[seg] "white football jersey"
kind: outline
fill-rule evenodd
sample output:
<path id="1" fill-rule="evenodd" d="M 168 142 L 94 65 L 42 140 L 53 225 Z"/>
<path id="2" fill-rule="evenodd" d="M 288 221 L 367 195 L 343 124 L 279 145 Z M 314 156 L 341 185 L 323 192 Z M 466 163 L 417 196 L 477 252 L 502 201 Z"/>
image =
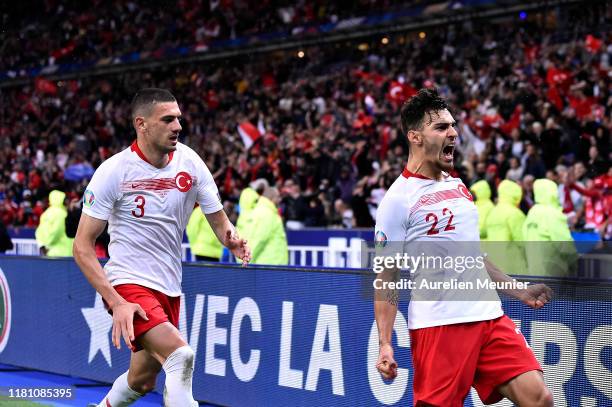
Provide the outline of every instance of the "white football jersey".
<path id="1" fill-rule="evenodd" d="M 389 188 L 378 208 L 375 231 L 376 240 L 400 246 L 401 241 L 414 247 L 410 242 L 436 242 L 452 251 L 461 244 L 443 242 L 475 242 L 471 247 L 478 246 L 479 239 L 478 213 L 469 190 L 459 179 L 446 174 L 440 182 L 418 174 L 414 174 L 405 169 L 403 173 Z M 435 301 L 410 301 L 408 312 L 408 328 L 414 329 L 459 323 L 493 319 L 503 315 L 500 301 L 494 291 L 492 300 L 445 301 L 438 296 Z M 417 270 L 415 277 L 422 278 L 428 276 L 421 274 Z M 452 298 L 453 293 L 449 293 L 441 298 Z M 481 253 L 470 253 L 476 255 Z"/>
<path id="2" fill-rule="evenodd" d="M 180 296 L 182 273 L 181 265 L 183 232 L 196 202 L 200 204 L 202 211 L 207 214 L 222 210 L 219 194 L 211 173 L 203 161 L 192 149 L 179 142 L 167 165 L 160 169 L 150 164 L 135 141 L 131 146 L 102 163 L 93 176 L 83 197 L 83 212 L 95 218 L 108 221 L 110 239 L 109 250 L 110 259 L 104 267 L 112 286 L 123 284 L 137 284 L 157 290 L 169 296 Z"/>

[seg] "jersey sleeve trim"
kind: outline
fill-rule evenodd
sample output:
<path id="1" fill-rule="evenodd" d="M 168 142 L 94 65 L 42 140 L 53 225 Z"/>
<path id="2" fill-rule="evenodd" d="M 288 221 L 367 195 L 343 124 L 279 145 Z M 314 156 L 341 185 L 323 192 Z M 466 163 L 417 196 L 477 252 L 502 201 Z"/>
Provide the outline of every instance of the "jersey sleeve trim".
<path id="1" fill-rule="evenodd" d="M 83 208 L 82 213 L 83 213 L 91 217 L 95 218 L 99 220 L 108 221 L 110 215 L 107 216 L 93 211 L 89 208 Z"/>

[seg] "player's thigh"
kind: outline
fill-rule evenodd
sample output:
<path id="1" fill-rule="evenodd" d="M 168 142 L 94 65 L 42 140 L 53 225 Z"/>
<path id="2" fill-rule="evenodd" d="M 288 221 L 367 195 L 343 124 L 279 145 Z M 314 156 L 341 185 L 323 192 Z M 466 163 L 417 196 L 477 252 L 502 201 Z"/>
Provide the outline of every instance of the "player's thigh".
<path id="1" fill-rule="evenodd" d="M 187 345 L 177 328 L 169 322 L 164 322 L 152 328 L 142 335 L 140 339 L 140 343 L 147 352 L 161 364 L 163 364 L 168 356 L 180 347 Z"/>
<path id="2" fill-rule="evenodd" d="M 130 363 L 128 374 L 128 385 L 134 390 L 140 393 L 146 393 L 154 389 L 156 382 L 157 376 L 160 371 L 162 366 L 157 359 L 152 356 L 148 351 L 144 349 L 140 351 L 132 353 Z"/>
<path id="3" fill-rule="evenodd" d="M 536 370 L 532 370 L 519 375 L 498 387 L 497 390 L 500 394 L 508 398 L 520 406 L 553 406 L 552 395 L 545 384 L 542 372 Z"/>

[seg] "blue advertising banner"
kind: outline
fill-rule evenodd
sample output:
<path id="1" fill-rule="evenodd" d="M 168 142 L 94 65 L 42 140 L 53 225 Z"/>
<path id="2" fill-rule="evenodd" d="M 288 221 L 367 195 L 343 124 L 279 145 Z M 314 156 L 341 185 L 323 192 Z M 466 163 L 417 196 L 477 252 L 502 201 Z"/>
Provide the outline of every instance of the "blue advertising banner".
<path id="1" fill-rule="evenodd" d="M 179 329 L 196 353 L 194 377 L 194 395 L 196 399 L 229 406 L 302 406 L 411 405 L 412 370 L 409 338 L 406 323 L 407 303 L 401 302 L 395 326 L 394 342 L 399 368 L 398 378 L 391 382 L 382 381 L 375 368 L 378 344 L 372 301 L 362 295 L 363 275 L 342 270 L 219 266 L 185 264 Z M 2 289 L 0 337 L 0 362 L 110 382 L 128 368 L 129 352 L 124 346 L 119 351 L 113 347 L 110 338 L 112 320 L 104 309 L 101 299 L 89 285 L 71 258 L 61 260 L 0 256 L 0 285 Z M 516 302 L 504 301 L 505 311 L 519 326 L 544 369 L 546 382 L 554 393 L 556 406 L 612 406 L 612 303 L 597 301 L 554 301 L 542 310 L 534 311 Z M 473 391 L 466 401 L 466 406 L 482 406 Z"/>

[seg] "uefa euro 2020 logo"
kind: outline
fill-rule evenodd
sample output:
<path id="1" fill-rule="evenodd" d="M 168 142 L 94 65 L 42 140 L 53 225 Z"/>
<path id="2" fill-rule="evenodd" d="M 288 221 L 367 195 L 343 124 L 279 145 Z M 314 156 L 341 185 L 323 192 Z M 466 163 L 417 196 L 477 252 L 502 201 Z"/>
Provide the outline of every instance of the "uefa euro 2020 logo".
<path id="1" fill-rule="evenodd" d="M 84 194 L 83 197 L 83 206 L 86 207 L 92 207 L 95 203 L 95 196 L 92 190 L 87 189 Z"/>
<path id="2" fill-rule="evenodd" d="M 388 239 L 386 235 L 383 231 L 380 230 L 376 232 L 375 237 L 375 243 L 376 247 L 381 247 L 381 248 L 386 246 Z"/>

